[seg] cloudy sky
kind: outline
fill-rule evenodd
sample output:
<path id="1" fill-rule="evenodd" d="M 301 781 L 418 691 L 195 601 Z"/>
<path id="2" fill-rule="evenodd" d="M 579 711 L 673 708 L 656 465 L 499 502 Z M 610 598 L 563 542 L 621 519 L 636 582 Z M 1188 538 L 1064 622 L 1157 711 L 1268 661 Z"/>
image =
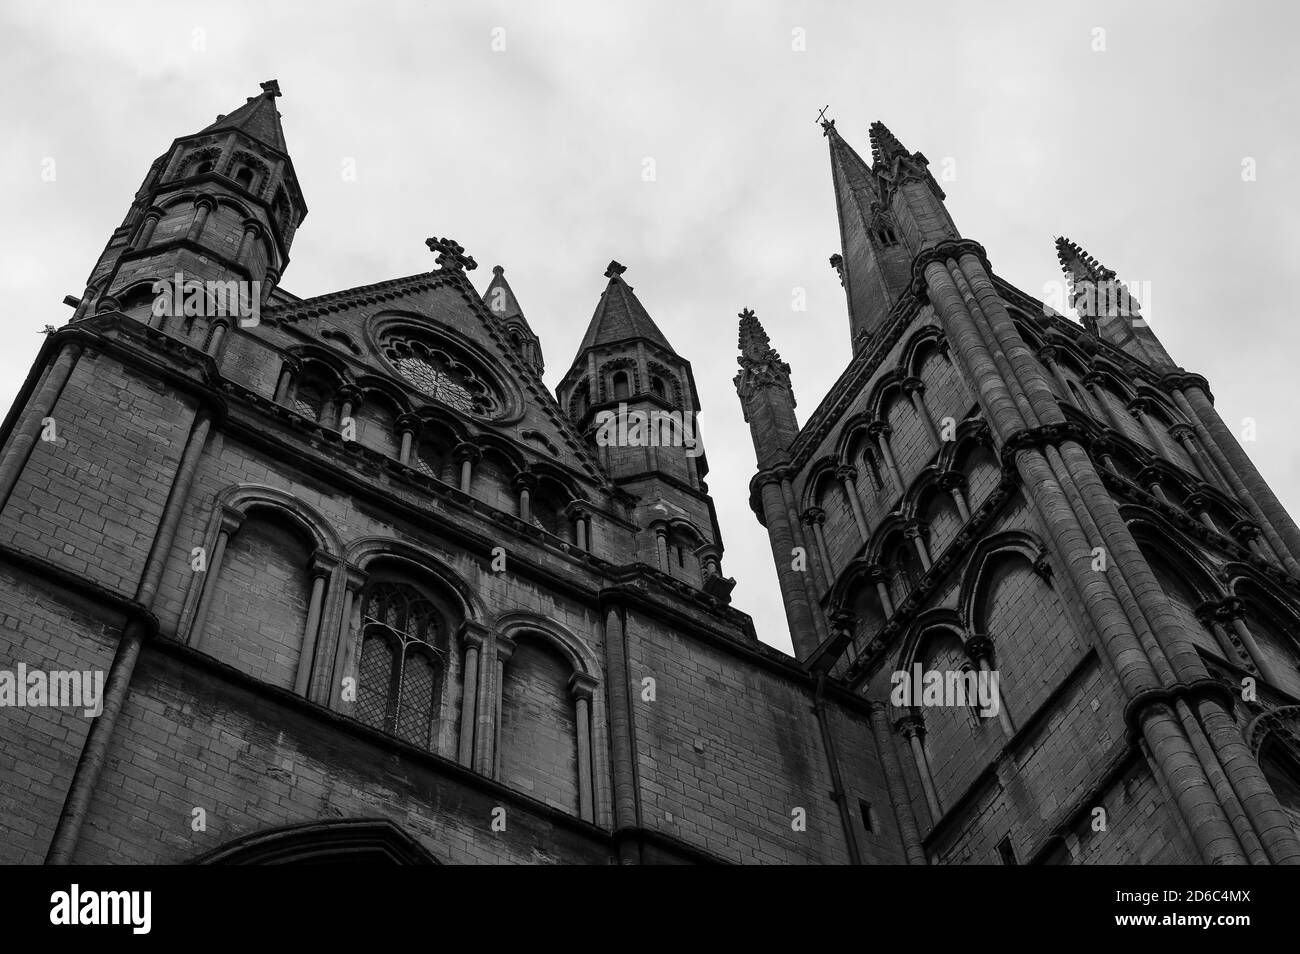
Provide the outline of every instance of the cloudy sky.
<path id="1" fill-rule="evenodd" d="M 951 171 L 947 204 L 963 234 L 984 243 L 997 273 L 1038 297 L 1060 280 L 1051 239 L 1066 233 L 1129 281 L 1145 282 L 1144 310 L 1176 361 L 1207 376 L 1229 425 L 1254 417 L 1258 439 L 1245 445 L 1292 513 L 1300 513 L 1300 432 L 1294 421 L 1300 333 L 1291 301 L 1300 243 L 1300 141 L 1295 6 L 1282 3 L 973 3 L 452 2 L 66 3 L 5 1 L 0 7 L 0 113 L 7 145 L 0 155 L 0 403 L 8 407 L 38 350 L 40 327 L 68 320 L 63 295 L 76 294 L 155 156 L 258 92 L 260 80 L 280 80 L 282 121 L 310 212 L 296 238 L 283 287 L 305 297 L 433 268 L 425 237 L 449 234 L 477 258 L 480 290 L 500 262 L 542 341 L 551 385 L 565 372 L 605 282 L 601 274 L 611 257 L 629 266 L 625 276 L 678 351 L 692 361 L 703 404 L 702 424 L 736 605 L 753 615 L 761 639 L 790 649 L 766 538 L 746 504 L 755 457 L 731 382 L 736 366 L 736 312 L 754 307 L 792 370 L 803 422 L 848 362 L 848 327 L 842 291 L 826 260 L 839 246 L 825 142 L 814 120 L 826 104 L 845 138 L 865 153 L 867 124 L 882 118 L 908 147 Z"/>

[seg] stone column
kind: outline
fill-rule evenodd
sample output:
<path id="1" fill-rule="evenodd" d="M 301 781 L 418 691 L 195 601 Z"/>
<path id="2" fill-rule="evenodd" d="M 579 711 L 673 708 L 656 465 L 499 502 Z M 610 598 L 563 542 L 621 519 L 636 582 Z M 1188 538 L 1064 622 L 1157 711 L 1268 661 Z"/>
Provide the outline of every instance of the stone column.
<path id="1" fill-rule="evenodd" d="M 453 460 L 459 464 L 459 490 L 466 495 L 471 495 L 473 471 L 474 465 L 482 458 L 482 453 L 477 445 L 467 442 L 463 442 L 456 445 L 453 449 Z"/>
<path id="2" fill-rule="evenodd" d="M 50 416 L 63 389 L 83 351 L 83 345 L 77 339 L 63 339 L 61 344 L 55 345 L 47 361 L 51 362 L 40 385 L 23 410 L 12 432 L 12 436 L 0 459 L 0 509 L 6 503 L 44 430 L 44 420 Z"/>
<path id="3" fill-rule="evenodd" d="M 993 643 L 990 637 L 984 634 L 971 634 L 964 643 L 964 648 L 969 659 L 977 666 L 981 673 L 993 673 L 991 662 L 993 654 Z M 1000 673 L 997 688 L 998 696 L 998 719 L 1005 736 L 1009 739 L 1014 735 L 1015 729 L 1000 689 Z"/>
<path id="4" fill-rule="evenodd" d="M 836 575 L 826 542 L 823 528 L 826 517 L 824 510 L 819 507 L 808 507 L 801 515 L 800 519 L 803 524 L 811 528 L 815 546 L 815 554 L 818 559 L 818 570 L 821 581 L 821 587 L 823 591 L 833 586 Z"/>
<path id="5" fill-rule="evenodd" d="M 350 384 L 345 384 L 337 391 L 337 398 L 339 409 L 337 425 L 336 429 L 342 432 L 351 421 L 355 435 L 356 428 L 354 415 L 361 402 L 361 393 L 358 388 Z"/>
<path id="6" fill-rule="evenodd" d="M 867 578 L 875 585 L 879 601 L 886 620 L 893 616 L 895 609 L 888 589 L 889 573 L 885 568 L 873 562 L 867 568 Z"/>
<path id="7" fill-rule="evenodd" d="M 355 711 L 355 701 L 343 699 L 344 678 L 353 677 L 355 689 L 357 655 L 360 647 L 362 606 L 361 593 L 368 578 L 364 570 L 350 564 L 344 564 L 344 598 L 335 647 L 329 696 L 330 708 L 349 715 Z"/>
<path id="8" fill-rule="evenodd" d="M 217 206 L 214 198 L 204 195 L 198 197 L 195 201 L 196 213 L 186 237 L 187 241 L 194 242 L 200 242 L 209 214 Z"/>
<path id="9" fill-rule="evenodd" d="M 312 579 L 312 586 L 308 610 L 308 615 L 301 645 L 299 661 L 293 690 L 299 695 L 306 696 L 310 685 L 319 637 L 321 616 L 329 579 L 338 565 L 338 559 L 324 551 L 318 550 L 313 555 L 309 568 Z"/>
<path id="10" fill-rule="evenodd" d="M 415 443 L 421 431 L 421 419 L 416 415 L 408 411 L 399 415 L 395 421 L 395 427 L 399 437 L 399 462 L 404 466 L 411 466 L 412 454 L 415 449 Z"/>
<path id="11" fill-rule="evenodd" d="M 928 572 L 932 566 L 932 562 L 922 525 L 919 520 L 913 519 L 908 521 L 904 527 L 904 536 L 911 540 L 920 560 L 924 572 Z"/>
<path id="12" fill-rule="evenodd" d="M 289 405 L 294 381 L 301 368 L 301 362 L 295 357 L 287 355 L 282 358 L 281 368 L 273 400 L 284 407 Z"/>
<path id="13" fill-rule="evenodd" d="M 200 580 L 195 581 L 199 591 L 198 606 L 189 633 L 188 643 L 195 649 L 201 649 L 207 617 L 219 583 L 219 574 L 229 539 L 235 535 L 246 517 L 242 512 L 226 507 L 222 511 L 218 534 L 211 555 L 207 562 L 207 567 Z"/>
<path id="14" fill-rule="evenodd" d="M 935 422 L 932 417 L 924 398 L 925 385 L 919 377 L 908 377 L 902 381 L 902 389 L 908 396 L 915 412 L 924 423 L 936 449 L 942 447 L 942 441 Z"/>
<path id="15" fill-rule="evenodd" d="M 1199 476 L 1208 484 L 1222 491 L 1232 492 L 1227 483 L 1208 458 L 1204 454 L 1198 444 L 1194 428 L 1186 423 L 1177 423 L 1169 428 L 1169 433 L 1182 448 L 1191 461 Z"/>
<path id="16" fill-rule="evenodd" d="M 243 222 L 243 233 L 235 254 L 235 261 L 240 265 L 246 268 L 251 272 L 251 254 L 255 242 L 260 236 L 262 232 L 262 226 L 254 219 L 248 219 Z"/>
<path id="17" fill-rule="evenodd" d="M 848 499 L 862 541 L 866 542 L 870 536 L 869 528 L 856 485 L 857 469 L 851 465 L 840 465 L 835 472 L 841 483 L 843 491 Z"/>
<path id="18" fill-rule="evenodd" d="M 107 760 L 116 724 L 129 696 L 130 684 L 146 633 L 146 624 L 136 616 L 123 629 L 103 690 L 100 715 L 92 722 L 80 754 L 45 860 L 47 864 L 67 864 L 72 860 L 82 828 L 88 816 L 92 797 Z M 179 462 L 135 595 L 135 602 L 151 612 L 183 512 L 188 504 L 191 487 L 211 429 L 212 415 L 208 407 L 201 407 L 196 415 Z"/>
<path id="19" fill-rule="evenodd" d="M 938 487 L 948 493 L 952 499 L 961 519 L 964 524 L 970 520 L 971 514 L 964 492 L 966 481 L 965 475 L 959 471 L 947 471 L 939 475 L 937 482 Z"/>
<path id="20" fill-rule="evenodd" d="M 499 780 L 501 776 L 500 753 L 500 735 L 502 716 L 504 680 L 506 665 L 517 647 L 517 643 L 511 638 L 498 634 L 494 638 L 495 656 L 494 689 L 491 710 L 491 777 Z"/>
<path id="21" fill-rule="evenodd" d="M 893 456 L 888 438 L 892 430 L 886 422 L 877 419 L 868 426 L 868 435 L 876 440 L 878 449 L 890 475 L 896 492 L 900 494 L 906 490 L 906 486 Z"/>
<path id="22" fill-rule="evenodd" d="M 527 524 L 531 524 L 531 492 L 536 486 L 537 480 L 535 475 L 527 471 L 516 474 L 511 486 L 518 492 L 518 515 L 520 520 Z"/>
<path id="23" fill-rule="evenodd" d="M 464 649 L 464 662 L 462 672 L 462 690 L 458 760 L 462 766 L 472 767 L 474 762 L 475 730 L 478 722 L 479 662 L 489 631 L 480 624 L 467 620 L 461 626 L 460 641 Z"/>
<path id="24" fill-rule="evenodd" d="M 584 673 L 575 672 L 570 678 L 568 687 L 575 709 L 575 724 L 577 735 L 578 778 L 579 796 L 579 814 L 583 820 L 595 823 L 594 803 L 591 710 L 594 691 L 598 684 L 595 679 Z"/>
<path id="25" fill-rule="evenodd" d="M 942 808 L 935 789 L 923 743 L 925 731 L 923 720 L 915 706 L 909 713 L 896 721 L 895 728 L 907 739 L 921 783 L 926 801 L 930 811 L 933 824 L 937 824 L 942 816 Z"/>
<path id="26" fill-rule="evenodd" d="M 132 246 L 133 250 L 139 250 L 148 246 L 152 240 L 155 229 L 163 214 L 162 209 L 152 208 L 145 213 L 141 227 Z"/>
<path id="27" fill-rule="evenodd" d="M 1205 379 L 1195 374 L 1179 373 L 1166 376 L 1163 383 L 1172 390 L 1173 398 L 1185 417 L 1192 421 L 1198 436 L 1229 482 L 1236 496 L 1247 506 L 1292 575 L 1300 576 L 1300 531 L 1214 408 Z"/>
<path id="28" fill-rule="evenodd" d="M 890 801 L 908 864 L 913 865 L 923 865 L 928 863 L 923 848 L 911 802 L 887 720 L 886 707 L 882 702 L 872 701 L 868 703 L 872 730 Z"/>

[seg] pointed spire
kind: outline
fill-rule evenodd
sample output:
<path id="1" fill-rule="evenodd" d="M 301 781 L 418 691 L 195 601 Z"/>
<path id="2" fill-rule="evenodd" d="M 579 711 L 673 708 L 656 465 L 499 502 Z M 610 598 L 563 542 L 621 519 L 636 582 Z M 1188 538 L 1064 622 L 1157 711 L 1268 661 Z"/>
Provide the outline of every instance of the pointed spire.
<path id="1" fill-rule="evenodd" d="M 1092 256 L 1082 249 L 1079 245 L 1064 237 L 1057 237 L 1055 241 L 1058 259 L 1065 274 L 1073 283 L 1082 280 L 1096 281 L 1113 280 L 1116 276 L 1115 272 L 1103 266 Z"/>
<path id="2" fill-rule="evenodd" d="M 734 382 L 743 395 L 745 391 L 757 385 L 779 383 L 789 387 L 790 379 L 790 367 L 772 347 L 768 335 L 753 310 L 746 308 L 739 313 L 739 327 L 738 346 L 741 353 L 737 360 L 742 370 L 735 377 Z"/>
<path id="3" fill-rule="evenodd" d="M 604 274 L 610 280 L 602 295 L 578 350 L 579 354 L 593 346 L 631 339 L 644 339 L 670 352 L 673 348 L 622 277 L 627 268 L 616 261 L 611 261 Z"/>
<path id="4" fill-rule="evenodd" d="M 738 347 L 744 357 L 752 361 L 759 361 L 771 356 L 779 360 L 779 355 L 771 347 L 769 337 L 753 310 L 746 308 L 739 313 L 739 334 Z"/>
<path id="5" fill-rule="evenodd" d="M 494 316 L 503 321 L 514 318 L 526 323 L 517 298 L 504 276 L 504 268 L 496 264 L 493 268 L 493 277 L 483 296 L 483 300 Z"/>
<path id="6" fill-rule="evenodd" d="M 886 162 L 900 156 L 909 158 L 910 154 L 893 133 L 881 121 L 875 121 L 870 125 L 869 134 L 872 149 L 873 165 Z"/>
<path id="7" fill-rule="evenodd" d="M 245 104 L 229 114 L 220 116 L 201 132 L 214 131 L 224 129 L 238 129 L 250 137 L 284 153 L 288 151 L 280 120 L 280 115 L 274 100 L 282 95 L 277 81 L 273 79 L 260 84 L 262 91 L 260 95 L 248 98 Z"/>

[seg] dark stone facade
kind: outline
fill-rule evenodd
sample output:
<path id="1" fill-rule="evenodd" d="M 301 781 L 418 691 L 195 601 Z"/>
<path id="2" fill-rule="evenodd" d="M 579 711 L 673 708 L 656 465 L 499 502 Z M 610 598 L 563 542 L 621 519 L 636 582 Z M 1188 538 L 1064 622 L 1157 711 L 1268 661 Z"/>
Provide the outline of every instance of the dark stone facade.
<path id="1" fill-rule="evenodd" d="M 48 336 L 0 436 L 0 656 L 13 668 L 107 672 L 99 716 L 62 706 L 0 707 L 0 860 L 7 862 L 775 863 L 1284 862 L 1300 858 L 1294 703 L 1300 692 L 1300 534 L 1214 411 L 1204 380 L 1175 366 L 1139 319 L 1066 321 L 993 275 L 982 248 L 958 235 L 924 162 L 877 124 L 869 166 L 828 125 L 853 345 L 850 366 L 801 429 L 788 372 L 752 312 L 741 316 L 738 389 L 758 457 L 750 500 L 769 532 L 797 659 L 757 642 L 749 617 L 733 608 L 702 446 L 601 438 L 605 410 L 692 419 L 699 405 L 691 366 L 666 340 L 613 262 L 588 332 L 554 395 L 542 384 L 543 349 L 499 266 L 482 296 L 467 279 L 475 261 L 450 239 L 430 239 L 434 271 L 301 300 L 278 287 L 306 206 L 283 138 L 275 84 L 158 158 L 94 269 L 71 322 Z M 919 663 L 927 670 L 999 674 L 999 712 L 891 704 L 891 674 Z M 158 314 L 156 281 L 176 275 L 257 290 L 256 322 L 205 299 L 191 314 Z M 1115 277 L 1064 240 L 1060 257 L 1078 295 Z"/>

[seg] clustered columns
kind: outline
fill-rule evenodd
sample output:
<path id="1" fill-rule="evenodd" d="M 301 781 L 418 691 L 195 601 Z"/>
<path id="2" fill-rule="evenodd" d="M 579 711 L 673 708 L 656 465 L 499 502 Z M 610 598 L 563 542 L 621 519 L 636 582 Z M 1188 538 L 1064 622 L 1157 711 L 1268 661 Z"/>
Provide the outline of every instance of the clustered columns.
<path id="1" fill-rule="evenodd" d="M 889 440 L 892 429 L 884 420 L 874 420 L 868 427 L 868 435 L 877 442 L 877 447 L 893 482 L 896 491 L 903 492 L 906 487 L 893 455 Z"/>
<path id="2" fill-rule="evenodd" d="M 923 421 L 936 448 L 942 447 L 942 441 L 935 421 L 924 398 L 925 385 L 920 378 L 912 376 L 903 380 L 901 384 L 903 390 L 908 396 L 915 412 Z"/>
<path id="3" fill-rule="evenodd" d="M 937 823 L 943 813 L 924 746 L 925 727 L 923 718 L 918 708 L 912 707 L 906 714 L 896 721 L 895 728 L 907 741 L 913 757 L 933 823 Z"/>
<path id="4" fill-rule="evenodd" d="M 1248 671 L 1262 675 L 1268 682 L 1275 686 L 1280 685 L 1276 674 L 1262 653 L 1245 619 L 1245 604 L 1240 598 L 1234 596 L 1202 604 L 1197 610 L 1197 616 L 1211 631 L 1228 659 L 1239 662 Z"/>
<path id="5" fill-rule="evenodd" d="M 1173 425 L 1168 429 L 1170 436 L 1182 447 L 1199 475 L 1205 482 L 1222 490 L 1232 491 L 1228 483 L 1202 450 L 1194 428 L 1188 424 L 1179 422 Z"/>
<path id="6" fill-rule="evenodd" d="M 1239 520 L 1229 528 L 1229 533 L 1236 539 L 1243 543 L 1257 557 L 1262 560 L 1277 560 L 1266 548 L 1262 538 L 1262 531 L 1258 524 L 1248 520 Z"/>
<path id="7" fill-rule="evenodd" d="M 574 672 L 568 683 L 569 694 L 574 706 L 577 735 L 579 810 L 580 817 L 587 822 L 595 822 L 594 805 L 592 707 L 594 692 L 598 685 L 594 678 L 584 673 Z"/>
<path id="8" fill-rule="evenodd" d="M 1300 863 L 1300 839 L 1235 723 L 1226 688 L 1211 677 L 1087 453 L 1080 435 L 1071 430 L 1043 368 L 1028 350 L 994 285 L 982 247 L 960 239 L 943 241 L 919 254 L 915 263 L 916 288 L 934 308 L 965 377 L 980 383 L 977 396 L 1000 449 L 1013 442 L 1012 458 L 1030 502 L 1048 529 L 1055 563 L 1089 621 L 1097 649 L 1109 659 L 1121 684 L 1128 727 L 1145 745 L 1152 773 L 1166 784 L 1205 864 Z M 1200 394 L 1200 384 L 1164 380 L 1185 418 L 1197 421 L 1190 394 L 1179 398 L 1179 386 Z M 1092 569 L 1091 551 L 1101 545 L 1110 558 L 1104 575 Z"/>
<path id="9" fill-rule="evenodd" d="M 987 634 L 972 634 L 965 640 L 964 648 L 969 660 L 983 673 L 992 672 L 993 640 Z M 998 709 L 997 716 L 1002 729 L 1007 738 L 1012 738 L 1015 730 L 1002 694 L 999 680 L 997 684 L 998 700 Z"/>
<path id="10" fill-rule="evenodd" d="M 837 467 L 835 472 L 841 483 L 844 493 L 849 501 L 861 538 L 864 542 L 870 539 L 870 530 L 856 486 L 857 470 L 854 466 L 846 464 Z"/>
<path id="11" fill-rule="evenodd" d="M 816 650 L 821 641 L 821 629 L 825 624 L 807 574 L 796 566 L 795 555 L 798 547 L 808 551 L 794 516 L 793 493 L 788 491 L 789 477 L 787 469 L 782 466 L 761 469 L 751 481 L 751 495 L 756 496 L 768 535 L 794 649 L 798 658 L 805 659 Z"/>
<path id="12" fill-rule="evenodd" d="M 1190 424 L 1199 443 L 1203 447 L 1233 493 L 1247 508 L 1262 530 L 1265 539 L 1290 573 L 1300 577 L 1300 530 L 1278 500 L 1214 408 L 1205 379 L 1197 374 L 1178 372 L 1165 376 L 1162 382 L 1169 390 L 1176 406 Z"/>

